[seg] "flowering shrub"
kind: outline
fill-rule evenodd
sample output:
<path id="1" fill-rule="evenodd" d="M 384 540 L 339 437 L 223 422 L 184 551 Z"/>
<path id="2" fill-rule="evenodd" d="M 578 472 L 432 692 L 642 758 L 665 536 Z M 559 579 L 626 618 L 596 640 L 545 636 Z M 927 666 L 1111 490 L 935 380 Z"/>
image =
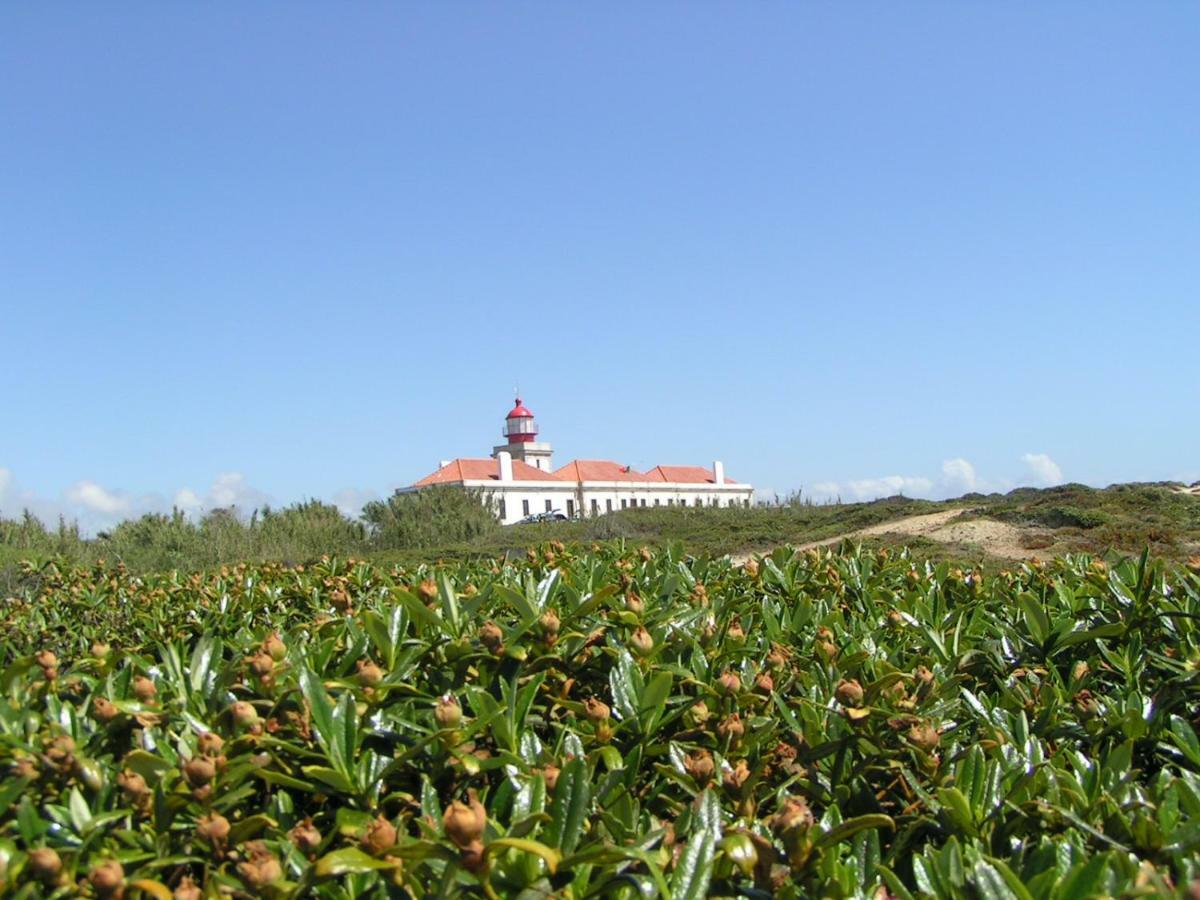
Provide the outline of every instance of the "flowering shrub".
<path id="1" fill-rule="evenodd" d="M 553 543 L 525 559 L 406 570 L 331 558 L 309 567 L 236 566 L 211 574 L 135 578 L 118 566 L 27 568 L 23 593 L 5 601 L 0 714 L 0 893 L 17 896 L 170 897 L 638 896 L 967 896 L 1049 898 L 1176 892 L 1200 877 L 1199 577 L 1149 561 L 1066 558 L 989 578 L 895 553 L 778 552 L 740 567 L 668 551 L 580 550 Z"/>

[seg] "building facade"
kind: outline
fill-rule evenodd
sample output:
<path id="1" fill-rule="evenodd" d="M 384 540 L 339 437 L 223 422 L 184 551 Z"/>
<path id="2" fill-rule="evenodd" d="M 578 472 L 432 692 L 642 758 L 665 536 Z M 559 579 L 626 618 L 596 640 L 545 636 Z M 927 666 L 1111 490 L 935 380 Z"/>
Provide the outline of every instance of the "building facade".
<path id="1" fill-rule="evenodd" d="M 559 512 L 571 518 L 597 516 L 622 509 L 665 506 L 749 507 L 753 500 L 753 486 L 726 478 L 722 462 L 714 462 L 711 469 L 700 466 L 657 466 L 647 471 L 635 471 L 632 467 L 608 460 L 575 460 L 555 469 L 551 444 L 538 441 L 538 426 L 532 413 L 518 398 L 506 417 L 503 435 L 507 442 L 494 447 L 490 458 L 463 458 L 442 461 L 437 470 L 412 485 L 413 491 L 444 484 L 480 490 L 496 504 L 502 523 L 511 524 L 536 513 Z"/>

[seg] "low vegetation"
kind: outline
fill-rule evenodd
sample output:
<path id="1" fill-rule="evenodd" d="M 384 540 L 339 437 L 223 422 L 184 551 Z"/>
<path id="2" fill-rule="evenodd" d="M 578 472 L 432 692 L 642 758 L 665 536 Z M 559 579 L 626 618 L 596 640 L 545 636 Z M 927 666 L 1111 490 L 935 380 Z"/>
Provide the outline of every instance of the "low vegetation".
<path id="1" fill-rule="evenodd" d="M 414 565 L 429 559 L 463 560 L 523 553 L 526 547 L 548 539 L 587 544 L 617 540 L 660 547 L 677 540 L 695 554 L 718 555 L 768 551 L 777 546 L 825 541 L 911 516 L 961 508 L 965 516 L 995 520 L 1019 529 L 1022 549 L 1046 557 L 1075 552 L 1099 554 L 1112 550 L 1133 554 L 1148 546 L 1153 554 L 1181 562 L 1200 553 L 1200 494 L 1182 493 L 1173 485 L 1133 484 L 1097 489 L 1074 485 L 1045 489 L 1019 489 L 1005 495 L 974 495 L 943 502 L 894 497 L 863 503 L 816 504 L 793 498 L 748 509 L 659 507 L 621 510 L 593 519 L 503 527 L 478 495 L 451 488 L 398 494 L 366 505 L 358 519 L 346 516 L 335 507 L 315 500 L 242 516 L 234 509 L 218 509 L 195 521 L 182 515 L 146 515 L 88 539 L 70 522 L 49 528 L 30 515 L 0 520 L 0 590 L 13 583 L 16 563 L 22 559 L 55 560 L 66 565 L 90 565 L 101 560 L 120 561 L 137 573 L 211 569 L 241 562 L 306 562 L 327 554 L 371 559 L 386 564 Z M 907 534 L 853 538 L 875 548 L 918 544 L 930 557 L 999 570 L 1013 559 L 990 545 L 929 541 Z"/>
<path id="2" fill-rule="evenodd" d="M 677 550 L 583 550 L 554 541 L 520 557 L 405 568 L 330 557 L 310 565 L 242 564 L 199 574 L 136 575 L 122 564 L 22 566 L 0 640 L 0 891 L 6 895 L 105 898 L 511 896 L 606 897 L 849 896 L 1065 898 L 1176 893 L 1200 878 L 1200 576 L 1158 561 L 1074 556 L 988 575 L 893 552 L 780 551 L 742 566 Z"/>

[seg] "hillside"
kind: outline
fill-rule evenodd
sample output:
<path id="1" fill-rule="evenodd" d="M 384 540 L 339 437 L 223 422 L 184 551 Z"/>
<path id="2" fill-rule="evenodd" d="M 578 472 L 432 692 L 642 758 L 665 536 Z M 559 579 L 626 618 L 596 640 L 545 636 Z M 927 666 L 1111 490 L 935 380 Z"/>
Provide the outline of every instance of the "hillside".
<path id="1" fill-rule="evenodd" d="M 613 540 L 654 547 L 676 542 L 689 554 L 743 558 L 784 545 L 805 547 L 850 541 L 871 546 L 910 546 L 931 557 L 1002 567 L 1010 561 L 1074 552 L 1134 554 L 1145 548 L 1166 559 L 1181 562 L 1200 553 L 1200 488 L 1171 483 L 1115 485 L 1102 489 L 1073 484 L 1044 489 L 1021 488 L 1006 494 L 970 495 L 942 502 L 893 497 L 865 503 L 835 504 L 792 503 L 747 509 L 640 508 L 617 512 L 595 519 L 505 527 L 489 522 L 477 502 L 439 491 L 410 495 L 392 510 L 376 503 L 366 524 L 345 519 L 336 509 L 313 502 L 253 517 L 243 524 L 222 510 L 194 525 L 178 517 L 148 517 L 122 525 L 94 540 L 84 540 L 75 531 L 40 531 L 18 522 L 0 522 L 0 576 L 19 560 L 57 558 L 79 564 L 118 559 L 134 570 L 203 569 L 240 562 L 266 561 L 301 562 L 329 554 L 408 564 L 520 554 L 548 539 L 587 545 Z M 388 533 L 370 527 L 372 519 Z"/>

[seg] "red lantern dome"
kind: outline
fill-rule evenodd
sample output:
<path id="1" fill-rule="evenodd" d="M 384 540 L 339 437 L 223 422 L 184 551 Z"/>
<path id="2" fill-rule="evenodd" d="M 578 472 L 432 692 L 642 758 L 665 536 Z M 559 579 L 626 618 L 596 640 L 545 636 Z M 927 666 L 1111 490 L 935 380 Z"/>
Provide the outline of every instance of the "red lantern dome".
<path id="1" fill-rule="evenodd" d="M 510 443 L 527 442 L 532 442 L 536 440 L 538 429 L 532 412 L 522 404 L 521 398 L 517 397 L 513 408 L 506 417 L 505 427 L 502 433 Z"/>

